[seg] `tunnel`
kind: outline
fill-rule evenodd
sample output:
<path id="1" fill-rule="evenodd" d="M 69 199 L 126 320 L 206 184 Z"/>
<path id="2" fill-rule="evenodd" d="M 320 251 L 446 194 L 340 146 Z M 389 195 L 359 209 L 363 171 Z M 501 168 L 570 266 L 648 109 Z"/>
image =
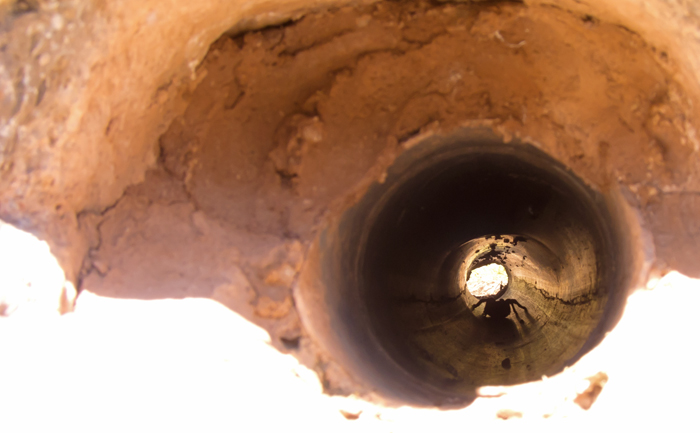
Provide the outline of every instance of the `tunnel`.
<path id="1" fill-rule="evenodd" d="M 300 424 L 309 430 L 342 430 L 346 422 L 381 431 L 449 429 L 458 421 L 475 428 L 515 417 L 542 424 L 557 418 L 607 425 L 611 417 L 644 422 L 644 416 L 668 422 L 668 413 L 692 413 L 690 393 L 700 385 L 691 371 L 673 366 L 694 358 L 685 339 L 694 328 L 700 237 L 700 37 L 700 12 L 689 2 L 625 0 L 619 2 L 563 0 L 489 1 L 201 0 L 94 2 L 0 1 L 0 254 L 0 326 L 7 349 L 1 368 L 13 372 L 4 405 L 25 431 L 29 420 L 61 424 L 88 420 L 86 431 L 103 430 L 115 407 L 130 415 L 149 411 L 146 421 L 190 425 L 272 430 Z M 493 264 L 503 271 L 491 294 L 472 288 L 469 281 Z M 128 415 L 124 431 L 144 426 L 138 416 Z"/>
<path id="2" fill-rule="evenodd" d="M 626 297 L 625 231 L 606 198 L 534 146 L 517 142 L 506 142 L 482 130 L 463 130 L 455 134 L 425 138 L 395 160 L 383 182 L 374 184 L 363 197 L 320 235 L 302 291 L 312 298 L 321 298 L 330 320 L 322 335 L 340 344 L 361 376 L 398 400 L 428 404 L 459 404 L 474 398 L 477 387 L 492 385 L 515 385 L 558 373 L 597 344 L 619 315 Z M 506 318 L 486 316 L 477 299 L 466 287 L 471 271 L 492 263 L 504 266 L 508 279 L 498 298 L 518 301 Z"/>

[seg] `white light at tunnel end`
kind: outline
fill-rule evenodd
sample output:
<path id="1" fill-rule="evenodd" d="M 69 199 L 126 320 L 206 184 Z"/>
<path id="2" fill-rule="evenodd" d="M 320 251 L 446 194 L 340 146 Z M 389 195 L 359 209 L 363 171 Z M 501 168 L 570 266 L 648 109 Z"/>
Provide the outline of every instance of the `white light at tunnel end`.
<path id="1" fill-rule="evenodd" d="M 467 290 L 474 296 L 478 298 L 496 296 L 508 283 L 508 276 L 506 270 L 502 265 L 496 263 L 492 263 L 471 270 L 467 276 Z"/>

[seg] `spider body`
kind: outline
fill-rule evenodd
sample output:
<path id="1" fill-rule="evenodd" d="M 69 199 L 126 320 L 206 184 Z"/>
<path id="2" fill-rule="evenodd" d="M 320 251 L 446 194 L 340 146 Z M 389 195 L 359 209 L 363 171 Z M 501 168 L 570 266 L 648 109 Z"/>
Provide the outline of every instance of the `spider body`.
<path id="1" fill-rule="evenodd" d="M 481 299 L 472 309 L 476 308 L 481 304 L 485 302 L 486 304 L 484 309 L 483 316 L 488 316 L 495 319 L 505 319 L 511 312 L 511 308 L 515 309 L 515 304 L 527 312 L 527 308 L 523 306 L 515 299 L 505 299 L 499 300 L 491 298 L 487 299 Z"/>
<path id="2" fill-rule="evenodd" d="M 527 312 L 527 308 L 523 306 L 515 299 L 498 299 L 505 293 L 505 286 L 501 285 L 501 290 L 494 296 L 481 298 L 472 308 L 473 311 L 483 303 L 486 304 L 484 308 L 483 316 L 488 316 L 494 319 L 505 319 L 511 312 L 511 307 L 515 313 L 515 306 L 518 306 Z"/>

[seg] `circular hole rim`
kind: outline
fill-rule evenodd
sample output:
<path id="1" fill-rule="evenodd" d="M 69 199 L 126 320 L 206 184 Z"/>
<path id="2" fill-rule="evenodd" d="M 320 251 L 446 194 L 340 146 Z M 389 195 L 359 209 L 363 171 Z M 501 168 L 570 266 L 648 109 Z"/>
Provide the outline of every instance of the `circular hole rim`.
<path id="1" fill-rule="evenodd" d="M 337 303 L 332 302 L 333 296 L 329 296 L 338 282 L 320 280 L 334 272 L 327 267 L 329 257 L 342 257 L 343 230 L 347 230 L 348 218 L 352 220 L 358 206 L 371 193 L 371 189 L 384 183 L 375 183 L 360 199 L 356 199 L 344 209 L 328 218 L 312 246 L 300 279 L 298 300 L 302 319 L 312 335 L 354 376 L 388 401 L 426 406 L 455 406 L 462 407 L 471 403 L 477 396 L 477 392 L 456 395 L 422 382 L 417 383 L 414 378 L 392 360 L 378 342 L 375 335 L 368 335 L 359 348 L 354 346 L 338 317 L 343 315 Z M 618 189 L 611 188 L 606 191 L 592 188 L 554 157 L 528 143 L 516 141 L 506 142 L 489 128 L 462 128 L 448 135 L 436 134 L 421 138 L 418 143 L 410 147 L 399 156 L 392 166 L 407 153 L 417 150 L 410 158 L 414 161 L 421 160 L 421 156 L 449 143 L 459 142 L 466 146 L 476 143 L 483 145 L 504 145 L 537 153 L 555 164 L 552 171 L 558 171 L 562 176 L 575 179 L 577 185 L 592 193 L 598 210 L 602 210 L 608 223 L 605 227 L 613 245 L 612 249 L 621 252 L 619 263 L 630 263 L 617 270 L 613 279 L 619 283 L 618 288 L 606 302 L 603 316 L 578 354 L 570 359 L 567 365 L 571 365 L 600 343 L 606 332 L 613 328 L 621 316 L 625 301 L 637 277 L 639 257 L 629 233 L 636 233 L 641 222 L 629 214 L 629 206 Z M 366 362 L 367 352 L 373 352 L 385 366 L 394 366 L 394 377 L 389 380 L 375 367 Z M 374 207 L 382 208 L 381 195 L 379 200 L 373 200 Z M 352 260 L 356 263 L 359 259 L 356 252 Z M 402 185 L 403 181 L 396 181 L 395 185 Z M 374 346 L 368 351 L 366 345 Z"/>

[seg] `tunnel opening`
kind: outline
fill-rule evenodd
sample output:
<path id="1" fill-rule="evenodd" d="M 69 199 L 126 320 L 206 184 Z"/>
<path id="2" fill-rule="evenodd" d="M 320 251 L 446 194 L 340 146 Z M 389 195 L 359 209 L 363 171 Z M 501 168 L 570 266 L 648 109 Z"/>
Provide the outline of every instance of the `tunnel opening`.
<path id="1" fill-rule="evenodd" d="M 613 325 L 624 304 L 624 236 L 603 195 L 589 187 L 564 166 L 531 145 L 515 142 L 506 143 L 485 131 L 464 130 L 449 136 L 431 137 L 401 154 L 389 169 L 385 182 L 374 184 L 360 200 L 323 231 L 309 257 L 315 265 L 307 269 L 302 280 L 302 295 L 322 299 L 328 321 L 319 336 L 350 369 L 385 396 L 416 404 L 467 404 L 475 398 L 477 387 L 492 385 L 515 385 L 558 373 L 596 345 Z M 467 287 L 470 275 L 489 266 L 502 269 L 495 290 L 475 296 Z"/>
<path id="2" fill-rule="evenodd" d="M 509 281 L 508 275 L 504 266 L 500 264 L 493 263 L 476 267 L 469 270 L 464 278 L 466 279 L 466 287 L 469 293 L 477 298 L 488 297 L 495 297 L 501 294 L 501 291 L 506 289 Z"/>

